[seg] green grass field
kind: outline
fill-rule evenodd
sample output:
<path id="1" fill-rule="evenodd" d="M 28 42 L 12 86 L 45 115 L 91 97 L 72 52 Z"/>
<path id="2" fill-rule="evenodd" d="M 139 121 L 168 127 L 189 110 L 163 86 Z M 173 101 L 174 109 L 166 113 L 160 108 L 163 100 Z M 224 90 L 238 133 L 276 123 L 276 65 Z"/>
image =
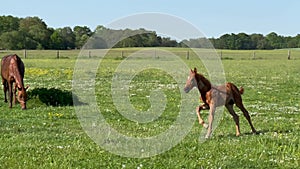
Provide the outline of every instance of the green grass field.
<path id="1" fill-rule="evenodd" d="M 299 168 L 300 162 L 300 50 L 291 50 L 291 60 L 287 60 L 287 50 L 255 51 L 255 58 L 253 58 L 253 51 L 222 51 L 223 64 L 227 80 L 245 88 L 245 92 L 243 96 L 244 104 L 250 113 L 254 125 L 259 132 L 258 136 L 250 134 L 250 128 L 241 112 L 234 108 L 240 116 L 241 136 L 236 138 L 234 121 L 227 111 L 224 112 L 220 122 L 211 139 L 202 143 L 198 141 L 202 128 L 197 122 L 196 113 L 194 124 L 191 130 L 181 142 L 170 150 L 158 155 L 147 158 L 129 158 L 113 154 L 96 144 L 83 130 L 73 107 L 67 100 L 71 98 L 73 70 L 79 50 L 60 51 L 60 59 L 56 59 L 57 51 L 27 51 L 27 59 L 23 58 L 24 51 L 0 51 L 2 57 L 8 53 L 17 53 L 22 57 L 26 67 L 24 83 L 30 85 L 29 93 L 31 97 L 27 104 L 28 110 L 22 111 L 19 105 L 15 105 L 12 109 L 8 109 L 8 104 L 3 102 L 4 98 L 2 91 L 0 95 L 0 168 L 156 168 Z M 139 50 L 139 47 L 129 49 L 115 49 L 107 53 L 108 57 L 102 60 L 105 69 L 99 69 L 96 78 L 96 100 L 104 116 L 111 126 L 126 135 L 136 137 L 145 137 L 152 136 L 165 131 L 175 120 L 178 114 L 178 106 L 180 97 L 178 93 L 179 89 L 172 78 L 162 72 L 152 69 L 143 71 L 134 78 L 129 92 L 132 105 L 139 110 L 146 110 L 151 106 L 148 99 L 150 91 L 157 86 L 161 86 L 167 97 L 168 103 L 162 115 L 152 123 L 140 124 L 127 120 L 119 114 L 112 102 L 110 93 L 112 73 L 122 61 L 122 54 L 124 58 Z M 189 53 L 189 60 L 185 60 L 188 49 L 174 48 L 163 48 L 179 55 L 191 68 L 197 66 L 199 70 L 206 74 L 202 64 L 196 58 L 193 52 Z M 90 54 L 86 53 L 87 59 L 97 59 L 97 55 L 104 51 L 91 51 Z M 207 118 L 207 111 L 202 114 Z M 154 51 L 153 56 L 157 56 Z"/>

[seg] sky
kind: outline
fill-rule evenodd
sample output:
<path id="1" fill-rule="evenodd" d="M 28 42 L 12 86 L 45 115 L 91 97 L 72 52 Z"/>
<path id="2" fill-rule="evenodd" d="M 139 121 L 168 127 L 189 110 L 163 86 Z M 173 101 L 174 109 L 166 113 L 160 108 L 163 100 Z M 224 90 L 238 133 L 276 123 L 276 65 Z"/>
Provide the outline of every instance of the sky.
<path id="1" fill-rule="evenodd" d="M 101 25 L 105 26 L 119 19 L 136 14 L 149 13 L 160 13 L 174 16 L 182 19 L 191 24 L 201 31 L 207 37 L 219 37 L 226 33 L 238 33 L 243 32 L 249 34 L 256 33 L 260 33 L 265 35 L 271 32 L 275 32 L 280 35 L 289 36 L 294 36 L 300 33 L 299 10 L 300 4 L 300 0 L 248 0 L 244 1 L 240 0 L 107 0 L 103 1 L 99 0 L 86 0 L 82 1 L 70 0 L 51 0 L 46 1 L 38 0 L 9 0 L 0 2 L 0 15 L 10 15 L 18 17 L 37 16 L 42 19 L 49 27 L 56 28 L 61 28 L 67 26 L 73 27 L 78 25 L 81 26 L 88 26 L 91 30 L 95 29 L 97 25 Z"/>

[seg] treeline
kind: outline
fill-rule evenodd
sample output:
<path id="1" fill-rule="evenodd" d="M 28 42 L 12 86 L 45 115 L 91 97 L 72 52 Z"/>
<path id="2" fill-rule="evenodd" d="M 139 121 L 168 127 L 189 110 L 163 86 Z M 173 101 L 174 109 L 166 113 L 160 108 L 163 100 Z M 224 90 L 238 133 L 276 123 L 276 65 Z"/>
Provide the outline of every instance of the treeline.
<path id="1" fill-rule="evenodd" d="M 0 49 L 9 49 L 13 50 L 20 49 L 54 49 L 58 50 L 71 49 L 81 49 L 90 38 L 91 43 L 88 44 L 87 48 L 95 48 L 99 49 L 104 48 L 116 47 L 120 48 L 125 47 L 181 47 L 204 48 L 229 49 L 233 50 L 268 49 L 295 48 L 300 48 L 300 34 L 294 37 L 288 36 L 282 36 L 272 32 L 265 36 L 261 34 L 253 34 L 249 35 L 245 33 L 233 34 L 225 34 L 218 38 L 200 38 L 184 40 L 179 42 L 168 37 L 159 37 L 155 31 L 148 31 L 142 28 L 137 30 L 126 29 L 124 30 L 113 30 L 99 25 L 93 32 L 88 26 L 81 26 L 57 28 L 48 27 L 46 23 L 41 19 L 37 17 L 31 17 L 21 18 L 10 16 L 0 16 Z M 101 36 L 92 36 L 95 34 Z M 124 39 L 120 41 L 115 40 Z"/>
<path id="2" fill-rule="evenodd" d="M 300 34 L 294 37 L 288 36 L 287 37 L 279 35 L 274 32 L 271 32 L 265 36 L 261 34 L 253 34 L 249 35 L 244 33 L 234 34 L 235 33 L 229 34 L 225 34 L 218 38 L 209 38 L 208 42 L 207 39 L 203 38 L 184 40 L 184 44 L 186 44 L 190 47 L 195 48 L 207 48 L 211 46 L 211 44 L 217 49 L 243 50 L 264 49 L 271 49 L 294 48 L 300 48 Z"/>
<path id="3" fill-rule="evenodd" d="M 69 27 L 59 28 L 56 29 L 48 27 L 45 22 L 41 19 L 37 17 L 33 17 L 19 18 L 11 16 L 0 16 L 0 49 L 54 49 L 69 49 L 80 48 L 87 40 L 92 34 L 92 31 L 88 27 L 84 26 L 75 26 L 73 29 Z"/>
<path id="4" fill-rule="evenodd" d="M 89 43 L 86 44 L 85 48 L 99 49 L 104 48 L 114 48 L 135 47 L 177 47 L 178 44 L 176 40 L 173 40 L 167 37 L 162 37 L 157 35 L 155 31 L 149 31 L 142 28 L 135 30 L 128 29 L 122 30 L 117 30 L 106 28 L 102 26 L 99 26 L 95 29 L 94 34 L 96 34 L 89 39 Z"/>
<path id="5" fill-rule="evenodd" d="M 106 40 L 114 42 L 114 39 L 118 39 L 120 35 L 124 37 L 127 35 L 134 35 L 124 39 L 113 46 L 114 47 L 157 47 L 161 46 L 168 47 L 174 47 L 178 45 L 176 41 L 169 38 L 159 36 L 153 31 L 147 31 L 143 29 L 135 30 L 126 29 L 124 30 L 112 30 L 99 25 L 93 32 L 88 26 L 76 26 L 72 29 L 71 27 L 56 28 L 56 29 L 47 26 L 47 24 L 41 19 L 37 17 L 31 17 L 21 18 L 10 16 L 0 16 L 0 49 L 9 49 L 13 50 L 20 49 L 57 49 L 61 50 L 66 49 L 78 49 L 84 46 L 89 38 L 94 37 L 90 40 L 98 40 L 89 48 L 105 48 L 110 47 L 108 44 L 100 43 L 102 39 L 97 39 L 97 36 L 93 37 L 92 35 L 96 33 L 107 37 Z"/>

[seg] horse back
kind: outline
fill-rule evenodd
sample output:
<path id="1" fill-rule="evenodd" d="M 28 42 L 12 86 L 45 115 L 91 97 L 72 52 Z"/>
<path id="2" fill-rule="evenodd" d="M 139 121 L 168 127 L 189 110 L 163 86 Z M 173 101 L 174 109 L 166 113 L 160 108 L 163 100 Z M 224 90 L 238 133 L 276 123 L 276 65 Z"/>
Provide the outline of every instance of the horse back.
<path id="1" fill-rule="evenodd" d="M 10 76 L 16 74 L 16 73 L 20 75 L 23 80 L 24 76 L 25 70 L 24 64 L 19 56 L 15 54 L 11 55 L 8 55 L 3 57 L 1 61 L 1 73 L 2 79 L 9 80 Z"/>
<path id="2" fill-rule="evenodd" d="M 241 96 L 242 92 L 241 94 L 242 91 L 237 88 L 237 86 L 232 83 L 228 82 L 226 84 L 217 86 L 213 86 L 211 90 L 208 92 L 208 96 L 206 97 L 210 100 L 207 102 L 214 102 L 214 103 L 216 107 L 221 106 L 227 104 L 233 104 L 242 100 Z"/>

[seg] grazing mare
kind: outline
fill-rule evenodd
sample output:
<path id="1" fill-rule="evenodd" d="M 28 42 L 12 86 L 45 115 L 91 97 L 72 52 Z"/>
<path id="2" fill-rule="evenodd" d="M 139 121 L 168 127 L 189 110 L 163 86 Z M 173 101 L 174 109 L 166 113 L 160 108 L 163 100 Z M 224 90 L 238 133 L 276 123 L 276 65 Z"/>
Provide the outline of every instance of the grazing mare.
<path id="1" fill-rule="evenodd" d="M 193 71 L 191 68 L 190 72 L 189 77 L 186 83 L 184 90 L 187 93 L 196 86 L 201 94 L 201 98 L 204 104 L 196 107 L 197 117 L 198 115 L 199 124 L 208 129 L 206 136 L 208 139 L 211 135 L 212 129 L 212 125 L 216 108 L 216 107 L 225 105 L 231 115 L 232 115 L 236 125 L 236 136 L 240 136 L 239 117 L 235 112 L 233 108 L 234 103 L 242 111 L 249 124 L 251 128 L 253 133 L 257 133 L 251 121 L 250 116 L 248 112 L 245 108 L 243 104 L 241 95 L 243 94 L 244 90 L 243 88 L 238 89 L 233 83 L 226 83 L 225 85 L 215 86 L 211 85 L 208 79 L 207 79 L 202 75 L 198 73 L 195 67 Z M 208 109 L 210 110 L 209 112 L 208 125 L 204 122 L 200 115 L 200 111 Z"/>
<path id="2" fill-rule="evenodd" d="M 6 94 L 8 89 L 9 97 L 9 107 L 12 108 L 12 101 L 14 95 L 14 103 L 16 103 L 16 99 L 19 101 L 23 110 L 26 109 L 26 104 L 27 96 L 26 91 L 28 87 L 24 87 L 23 78 L 24 78 L 25 68 L 23 63 L 21 59 L 15 54 L 13 55 L 8 55 L 2 58 L 1 63 L 1 69 L 2 83 L 4 87 L 4 90 L 5 102 L 7 102 L 7 98 Z M 15 83 L 14 90 L 13 89 L 13 83 Z M 16 92 L 18 89 L 18 94 L 16 97 Z"/>

